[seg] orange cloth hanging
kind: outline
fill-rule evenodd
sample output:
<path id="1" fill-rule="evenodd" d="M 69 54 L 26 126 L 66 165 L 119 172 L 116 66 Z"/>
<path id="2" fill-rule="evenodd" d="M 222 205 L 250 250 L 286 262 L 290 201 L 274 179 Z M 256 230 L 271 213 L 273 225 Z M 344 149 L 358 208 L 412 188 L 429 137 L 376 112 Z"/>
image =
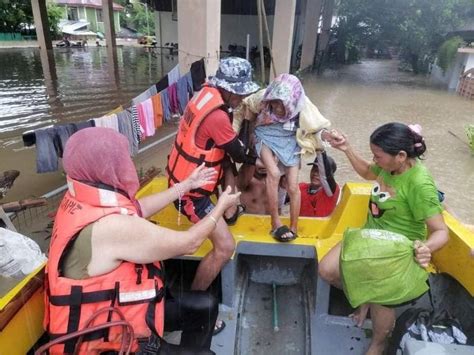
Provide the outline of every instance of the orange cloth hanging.
<path id="1" fill-rule="evenodd" d="M 155 127 L 156 129 L 162 126 L 163 118 L 163 113 L 161 101 L 161 96 L 162 95 L 158 94 L 151 97 L 152 101 L 154 115 L 154 119 Z"/>

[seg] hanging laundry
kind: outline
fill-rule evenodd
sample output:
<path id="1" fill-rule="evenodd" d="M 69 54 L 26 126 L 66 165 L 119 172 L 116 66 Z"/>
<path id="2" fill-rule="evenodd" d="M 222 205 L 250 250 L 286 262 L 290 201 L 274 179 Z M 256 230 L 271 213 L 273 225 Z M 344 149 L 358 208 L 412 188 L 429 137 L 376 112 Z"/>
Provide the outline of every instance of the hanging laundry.
<path id="1" fill-rule="evenodd" d="M 197 91 L 201 90 L 202 86 L 203 85 L 206 79 L 206 75 L 204 59 L 201 59 L 191 64 L 190 72 L 191 72 L 193 87 L 193 91 Z"/>
<path id="2" fill-rule="evenodd" d="M 142 139 L 142 133 L 139 120 L 138 117 L 138 113 L 136 105 L 134 105 L 128 110 L 130 110 L 132 117 L 132 125 L 134 132 L 134 139 L 137 145 Z"/>
<path id="3" fill-rule="evenodd" d="M 95 127 L 95 122 L 92 120 L 86 120 L 88 121 L 77 122 L 72 124 L 75 126 L 77 132 L 78 131 L 82 129 L 91 127 Z"/>
<path id="4" fill-rule="evenodd" d="M 40 129 L 35 131 L 36 153 L 36 157 L 37 173 L 53 172 L 58 170 L 58 161 L 59 139 L 56 128 L 52 127 L 53 128 Z"/>
<path id="5" fill-rule="evenodd" d="M 147 91 L 149 92 L 150 96 L 151 97 L 157 94 L 158 92 L 155 85 L 153 85 L 149 87 Z"/>
<path id="6" fill-rule="evenodd" d="M 143 130 L 142 132 L 145 137 L 149 137 L 155 135 L 155 126 L 153 116 L 153 107 L 152 103 L 151 98 L 137 105 L 138 117 L 140 125 Z"/>
<path id="7" fill-rule="evenodd" d="M 111 114 L 113 115 L 104 116 L 94 119 L 95 125 L 97 127 L 113 128 L 115 131 L 119 131 L 118 127 L 117 116 L 116 114 Z"/>
<path id="8" fill-rule="evenodd" d="M 171 119 L 170 104 L 167 88 L 160 93 L 162 106 L 163 112 L 163 116 L 166 122 L 167 122 Z"/>
<path id="9" fill-rule="evenodd" d="M 179 80 L 180 76 L 179 71 L 179 65 L 178 63 L 168 74 L 168 84 L 171 85 L 175 83 Z"/>
<path id="10" fill-rule="evenodd" d="M 132 103 L 136 105 L 142 102 L 151 97 L 150 93 L 147 88 L 147 90 L 146 90 L 136 97 L 132 99 Z"/>
<path id="11" fill-rule="evenodd" d="M 117 113 L 119 129 L 119 132 L 124 135 L 127 139 L 129 143 L 129 150 L 132 157 L 138 155 L 138 141 L 135 140 L 136 137 L 133 129 L 133 125 L 132 120 L 133 120 L 132 115 L 129 111 L 125 110 L 124 111 Z"/>
<path id="12" fill-rule="evenodd" d="M 175 84 L 170 85 L 167 90 L 169 99 L 170 106 L 170 110 L 172 114 L 179 114 L 179 107 L 177 93 L 177 83 L 173 83 Z"/>
<path id="13" fill-rule="evenodd" d="M 193 84 L 191 74 L 189 71 L 187 74 L 186 74 L 178 80 L 177 85 L 177 94 L 180 114 L 182 115 L 187 104 L 190 98 L 193 94 Z"/>
<path id="14" fill-rule="evenodd" d="M 119 113 L 119 112 L 123 111 L 123 108 L 121 104 L 120 106 L 119 106 L 106 114 L 106 116 Z"/>
<path id="15" fill-rule="evenodd" d="M 66 145 L 66 143 L 70 136 L 75 133 L 77 129 L 74 124 L 66 124 L 64 125 L 55 126 L 58 137 L 60 145 L 59 146 L 58 155 L 61 159 L 62 158 L 64 149 Z"/>
<path id="16" fill-rule="evenodd" d="M 161 98 L 161 96 L 162 95 L 158 94 L 151 97 L 153 106 L 154 118 L 155 128 L 158 128 L 162 126 L 163 122 L 163 112 Z"/>
<path id="17" fill-rule="evenodd" d="M 164 90 L 169 86 L 168 75 L 165 75 L 155 86 L 158 93 L 159 93 Z"/>

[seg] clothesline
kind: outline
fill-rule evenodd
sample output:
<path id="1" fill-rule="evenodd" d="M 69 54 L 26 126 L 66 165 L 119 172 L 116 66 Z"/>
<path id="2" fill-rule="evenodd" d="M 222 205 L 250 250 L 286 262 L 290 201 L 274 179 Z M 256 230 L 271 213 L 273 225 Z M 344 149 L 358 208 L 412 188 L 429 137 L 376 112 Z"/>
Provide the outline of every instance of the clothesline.
<path id="1" fill-rule="evenodd" d="M 174 116 L 182 115 L 183 111 L 194 92 L 200 89 L 206 78 L 204 59 L 200 59 L 192 64 L 189 72 L 180 77 L 178 64 L 166 76 L 133 99 L 126 109 L 121 106 L 101 117 L 75 123 L 58 125 L 23 133 L 23 141 L 25 146 L 30 146 L 36 144 L 36 160 L 38 173 L 58 171 L 58 158 L 62 158 L 63 150 L 68 139 L 71 135 L 81 129 L 88 127 L 108 127 L 116 130 L 129 139 L 130 153 L 132 157 L 138 154 L 139 144 L 149 137 L 155 135 L 157 129 L 161 127 L 164 121 L 168 121 Z"/>

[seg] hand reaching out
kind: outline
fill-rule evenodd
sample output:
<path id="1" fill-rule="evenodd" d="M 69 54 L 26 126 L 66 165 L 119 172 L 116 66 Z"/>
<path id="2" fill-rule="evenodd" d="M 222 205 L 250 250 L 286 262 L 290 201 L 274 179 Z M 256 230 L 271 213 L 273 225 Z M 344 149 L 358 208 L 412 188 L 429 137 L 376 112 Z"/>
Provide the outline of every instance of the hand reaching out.
<path id="1" fill-rule="evenodd" d="M 193 189 L 199 188 L 208 184 L 215 181 L 216 177 L 216 173 L 217 173 L 215 169 L 205 167 L 205 164 L 203 163 L 193 171 L 191 175 L 185 180 L 188 185 L 190 190 Z"/>
<path id="2" fill-rule="evenodd" d="M 323 139 L 329 143 L 333 148 L 343 151 L 347 150 L 349 144 L 347 139 L 347 135 L 335 129 L 331 129 L 330 131 L 326 131 L 322 133 L 322 139 Z"/>
<path id="3" fill-rule="evenodd" d="M 218 200 L 217 204 L 222 206 L 223 207 L 223 211 L 227 210 L 229 207 L 236 206 L 239 202 L 239 200 L 241 192 L 234 193 L 232 194 L 231 192 L 232 190 L 230 186 L 227 186 L 226 190 L 223 191 Z"/>

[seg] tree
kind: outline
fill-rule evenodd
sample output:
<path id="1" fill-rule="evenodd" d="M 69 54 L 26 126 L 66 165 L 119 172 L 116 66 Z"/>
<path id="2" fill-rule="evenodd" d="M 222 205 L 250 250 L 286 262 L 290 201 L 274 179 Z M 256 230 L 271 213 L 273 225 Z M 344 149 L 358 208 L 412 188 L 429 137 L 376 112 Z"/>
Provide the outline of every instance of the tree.
<path id="1" fill-rule="evenodd" d="M 398 46 L 400 48 L 403 60 L 409 63 L 415 73 L 426 72 L 428 68 L 428 64 L 433 62 L 437 51 L 449 32 L 455 30 L 462 22 L 474 5 L 474 0 L 341 0 L 338 7 L 339 20 L 336 26 L 337 46 L 346 50 L 348 46 L 356 46 L 360 48 L 364 46 L 376 45 L 382 43 Z"/>
<path id="2" fill-rule="evenodd" d="M 50 31 L 53 35 L 58 35 L 59 33 L 59 29 L 58 25 L 63 16 L 63 13 L 61 8 L 54 3 L 48 3 L 47 8 L 48 19 Z"/>

